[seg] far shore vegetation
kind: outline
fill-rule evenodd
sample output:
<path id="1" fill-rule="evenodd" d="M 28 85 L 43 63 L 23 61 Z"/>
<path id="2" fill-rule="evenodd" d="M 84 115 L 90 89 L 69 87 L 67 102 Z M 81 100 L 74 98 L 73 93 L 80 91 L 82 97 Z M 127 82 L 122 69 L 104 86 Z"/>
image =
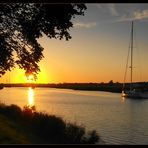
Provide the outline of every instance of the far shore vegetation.
<path id="1" fill-rule="evenodd" d="M 50 115 L 46 113 L 38 112 L 36 111 L 35 106 L 29 107 L 31 106 L 26 106 L 22 109 L 18 106 L 13 104 L 11 105 L 6 105 L 2 103 L 0 103 L 0 144 L 99 144 L 100 142 L 100 138 L 96 131 L 94 130 L 90 131 L 86 131 L 85 127 L 78 125 L 75 123 L 70 123 L 65 121 L 60 117 L 58 117 L 54 115 Z"/>
<path id="2" fill-rule="evenodd" d="M 95 91 L 106 91 L 110 92 L 121 93 L 123 88 L 123 83 L 115 82 L 113 82 L 113 80 L 108 81 L 110 82 L 104 83 L 105 82 L 97 83 L 50 83 L 46 84 L 32 83 L 20 83 L 0 84 L 3 85 L 5 87 L 43 87 L 56 88 L 69 89 L 78 90 Z M 133 82 L 133 87 L 138 89 L 147 90 L 148 90 L 148 82 L 135 82 L 134 84 Z M 130 86 L 130 83 L 125 83 L 125 90 L 129 90 Z"/>

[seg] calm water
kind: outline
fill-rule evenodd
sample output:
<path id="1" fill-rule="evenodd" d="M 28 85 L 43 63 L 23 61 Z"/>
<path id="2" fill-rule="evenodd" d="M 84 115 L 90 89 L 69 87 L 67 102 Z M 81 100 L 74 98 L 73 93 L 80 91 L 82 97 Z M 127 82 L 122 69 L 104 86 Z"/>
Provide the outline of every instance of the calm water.
<path id="1" fill-rule="evenodd" d="M 46 88 L 36 88 L 33 90 L 26 88 L 5 88 L 2 90 L 0 90 L 0 101 L 7 104 L 16 104 L 22 107 L 28 104 L 35 105 L 37 110 L 46 112 L 50 114 L 55 114 L 62 117 L 67 121 L 76 122 L 77 124 L 84 125 L 87 130 L 91 130 L 95 129 L 99 134 L 102 139 L 108 144 L 148 144 L 148 99 L 142 100 L 127 99 L 123 100 L 118 93 L 113 93 L 97 91 L 82 91 L 62 89 Z"/>

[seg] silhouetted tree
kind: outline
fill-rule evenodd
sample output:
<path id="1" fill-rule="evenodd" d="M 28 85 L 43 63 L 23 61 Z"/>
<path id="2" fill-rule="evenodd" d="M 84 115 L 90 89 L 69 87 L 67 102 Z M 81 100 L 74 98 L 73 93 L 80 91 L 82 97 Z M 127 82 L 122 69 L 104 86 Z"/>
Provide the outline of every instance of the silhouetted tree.
<path id="1" fill-rule="evenodd" d="M 84 15 L 84 10 L 86 10 L 85 4 L 59 4 L 29 3 L 9 3 L 5 4 L 0 4 L 0 77 L 5 74 L 6 71 L 11 71 L 13 67 L 17 64 L 20 68 L 25 70 L 25 75 L 33 74 L 36 79 L 36 75 L 40 70 L 38 65 L 39 61 L 43 58 L 43 47 L 38 43 L 37 39 L 43 36 L 43 34 L 50 38 L 62 39 L 64 38 L 67 40 L 71 39 L 69 32 L 69 28 L 73 26 L 73 24 L 71 21 L 72 18 L 75 18 L 76 15 Z"/>
<path id="2" fill-rule="evenodd" d="M 113 83 L 114 85 L 113 80 L 111 80 L 107 83 L 110 85 L 113 85 Z"/>

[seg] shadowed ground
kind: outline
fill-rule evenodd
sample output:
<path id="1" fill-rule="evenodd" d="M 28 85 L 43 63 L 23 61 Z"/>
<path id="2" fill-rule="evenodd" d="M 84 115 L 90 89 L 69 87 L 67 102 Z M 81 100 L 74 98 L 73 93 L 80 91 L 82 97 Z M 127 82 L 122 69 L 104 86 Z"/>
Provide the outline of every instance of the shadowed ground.
<path id="1" fill-rule="evenodd" d="M 31 107 L 26 106 L 23 110 L 19 107 L 15 105 L 12 105 L 8 106 L 4 104 L 0 104 L 0 144 L 103 144 L 103 143 L 96 132 L 97 131 L 92 131 L 86 132 L 85 128 L 81 126 L 72 123 L 68 123 L 61 118 L 62 117 L 57 117 L 53 115 L 49 115 L 45 113 L 35 111 L 35 107 Z"/>

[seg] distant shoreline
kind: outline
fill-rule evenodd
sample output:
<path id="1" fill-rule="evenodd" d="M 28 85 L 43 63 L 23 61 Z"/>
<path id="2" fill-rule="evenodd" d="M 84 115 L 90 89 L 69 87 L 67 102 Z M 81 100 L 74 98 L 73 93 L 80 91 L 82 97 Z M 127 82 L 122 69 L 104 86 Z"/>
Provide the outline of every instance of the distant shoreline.
<path id="1" fill-rule="evenodd" d="M 122 91 L 123 84 L 121 83 L 115 82 L 117 83 L 113 83 L 113 81 L 108 82 L 110 83 L 57 83 L 59 84 L 51 83 L 47 84 L 31 83 L 22 83 L 0 84 L 3 85 L 5 87 L 33 87 L 31 88 L 40 87 L 52 88 L 67 89 L 77 90 L 88 91 L 103 91 L 117 93 L 121 93 Z M 136 88 L 147 89 L 148 89 L 148 82 L 135 82 L 134 85 Z M 126 83 L 125 88 L 126 89 L 128 90 L 130 86 L 130 84 L 128 83 Z"/>

